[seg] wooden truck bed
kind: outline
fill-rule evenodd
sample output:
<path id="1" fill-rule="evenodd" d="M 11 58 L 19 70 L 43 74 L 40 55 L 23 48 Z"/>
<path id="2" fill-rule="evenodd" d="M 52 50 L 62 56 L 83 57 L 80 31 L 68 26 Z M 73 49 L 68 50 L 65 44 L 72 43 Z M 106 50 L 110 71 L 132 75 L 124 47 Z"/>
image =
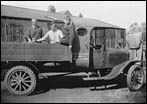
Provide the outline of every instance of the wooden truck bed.
<path id="1" fill-rule="evenodd" d="M 71 54 L 71 50 L 66 46 L 60 44 L 56 44 L 40 43 L 35 43 L 31 44 L 27 43 L 1 43 L 1 61 L 71 61 L 72 56 Z"/>

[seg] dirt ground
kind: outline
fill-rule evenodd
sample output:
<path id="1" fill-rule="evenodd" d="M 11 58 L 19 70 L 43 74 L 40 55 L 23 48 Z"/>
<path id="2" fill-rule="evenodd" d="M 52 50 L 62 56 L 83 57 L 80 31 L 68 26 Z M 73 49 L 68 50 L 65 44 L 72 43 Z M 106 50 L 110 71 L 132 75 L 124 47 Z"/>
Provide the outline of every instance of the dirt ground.
<path id="1" fill-rule="evenodd" d="M 123 80 L 121 79 L 110 81 L 105 82 L 103 81 L 83 81 L 82 78 L 78 77 L 71 77 L 67 76 L 69 77 L 51 78 L 49 78 L 41 80 L 40 81 L 36 91 L 32 95 L 28 96 L 13 96 L 9 93 L 7 91 L 5 88 L 5 86 L 4 82 L 1 82 L 1 103 L 146 103 L 146 83 L 144 86 L 142 90 L 134 92 L 130 92 L 128 88 L 126 86 Z M 104 84 L 107 84 L 107 88 L 104 87 Z M 97 86 L 95 90 L 93 86 Z"/>

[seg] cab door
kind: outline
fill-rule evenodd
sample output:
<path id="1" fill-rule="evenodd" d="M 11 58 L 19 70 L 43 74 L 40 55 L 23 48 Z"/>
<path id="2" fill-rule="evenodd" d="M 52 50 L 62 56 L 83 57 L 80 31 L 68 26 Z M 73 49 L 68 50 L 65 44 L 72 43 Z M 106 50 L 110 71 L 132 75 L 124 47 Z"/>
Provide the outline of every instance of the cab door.
<path id="1" fill-rule="evenodd" d="M 90 39 L 88 38 L 90 37 L 88 28 L 81 27 L 77 27 L 77 33 L 74 39 L 72 51 L 73 56 L 72 58 L 72 62 L 75 67 L 78 68 L 78 67 L 83 70 L 83 69 L 87 69 L 89 66 L 89 49 L 88 44 Z"/>
<path id="2" fill-rule="evenodd" d="M 96 68 L 100 68 L 104 67 L 104 57 L 105 51 L 104 47 L 105 39 L 105 30 L 102 28 L 94 28 L 91 33 L 91 37 L 90 42 L 91 40 L 90 46 L 91 44 L 90 51 L 90 64 L 89 62 L 90 67 Z"/>

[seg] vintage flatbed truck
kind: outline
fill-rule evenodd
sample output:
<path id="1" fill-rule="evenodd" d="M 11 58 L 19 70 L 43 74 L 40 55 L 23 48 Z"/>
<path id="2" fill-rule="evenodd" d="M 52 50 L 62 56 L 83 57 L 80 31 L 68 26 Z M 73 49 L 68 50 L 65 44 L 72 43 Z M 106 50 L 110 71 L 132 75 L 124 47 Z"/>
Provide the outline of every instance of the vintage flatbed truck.
<path id="1" fill-rule="evenodd" d="M 73 48 L 71 49 L 67 46 L 59 44 L 50 44 L 46 42 L 42 43 L 32 43 L 32 44 L 25 42 L 1 42 L 1 70 L 7 69 L 8 71 L 5 76 L 5 80 L 7 87 L 8 91 L 16 95 L 28 95 L 32 93 L 35 89 L 39 78 L 44 78 L 44 73 L 48 73 L 48 77 L 50 77 L 49 73 L 57 72 L 55 73 L 60 74 L 59 72 L 65 73 L 69 72 L 70 74 L 83 72 L 88 76 L 83 78 L 83 80 L 112 80 L 120 75 L 125 76 L 128 87 L 131 91 L 139 90 L 143 86 L 144 78 L 144 73 L 142 69 L 142 62 L 138 60 L 129 60 L 129 51 L 125 47 L 125 29 L 110 27 L 102 27 L 94 25 L 87 25 L 81 24 L 76 26 L 76 34 L 73 45 Z M 121 45 L 117 47 L 118 43 L 116 41 L 118 34 L 123 41 Z M 93 73 L 97 76 L 92 76 Z M 89 72 L 93 72 L 90 75 Z"/>

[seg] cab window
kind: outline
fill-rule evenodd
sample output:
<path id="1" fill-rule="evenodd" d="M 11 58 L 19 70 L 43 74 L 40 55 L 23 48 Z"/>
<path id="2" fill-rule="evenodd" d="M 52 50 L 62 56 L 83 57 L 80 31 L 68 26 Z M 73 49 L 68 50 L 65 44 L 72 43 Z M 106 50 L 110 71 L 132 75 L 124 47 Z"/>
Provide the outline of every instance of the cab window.
<path id="1" fill-rule="evenodd" d="M 103 45 L 104 47 L 105 41 L 105 29 L 101 28 L 95 28 L 91 31 L 90 42 L 91 46 L 97 50 L 98 49 L 102 49 Z"/>
<path id="2" fill-rule="evenodd" d="M 104 38 L 105 34 L 104 31 L 105 33 L 104 29 L 96 29 L 95 38 L 95 44 L 98 45 L 104 45 Z"/>
<path id="3" fill-rule="evenodd" d="M 83 28 L 79 28 L 78 30 L 77 28 L 77 33 L 79 36 L 83 36 L 87 34 L 87 29 Z"/>
<path id="4" fill-rule="evenodd" d="M 117 29 L 107 29 L 105 30 L 106 38 L 106 48 L 124 48 L 126 44 L 125 41 L 126 37 L 125 39 L 126 34 L 125 36 L 125 30 Z"/>
<path id="5" fill-rule="evenodd" d="M 107 29 L 105 30 L 106 40 L 106 48 L 115 48 L 115 30 L 113 29 Z"/>

